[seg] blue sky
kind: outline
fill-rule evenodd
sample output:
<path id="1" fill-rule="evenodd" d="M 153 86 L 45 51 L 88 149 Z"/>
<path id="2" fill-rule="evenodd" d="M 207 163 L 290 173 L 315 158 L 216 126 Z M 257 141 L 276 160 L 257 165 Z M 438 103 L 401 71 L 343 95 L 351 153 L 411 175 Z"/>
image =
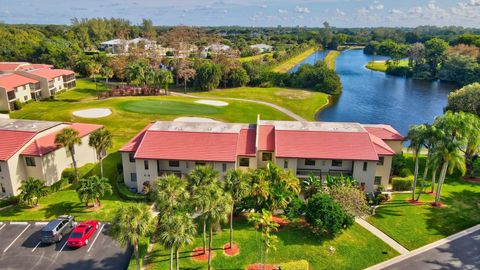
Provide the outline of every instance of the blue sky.
<path id="1" fill-rule="evenodd" d="M 333 26 L 342 27 L 383 26 L 454 25 L 470 27 L 480 27 L 480 0 L 317 0 L 215 0 L 135 0 L 131 1 L 119 0 L 15 0 L 0 0 L 0 21 L 8 23 L 68 24 L 73 17 L 83 18 L 90 17 L 119 17 L 128 19 L 133 23 L 139 23 L 142 18 L 149 18 L 157 25 L 213 25 L 274 26 L 280 25 L 287 26 L 321 26 L 322 22 L 327 21 Z"/>

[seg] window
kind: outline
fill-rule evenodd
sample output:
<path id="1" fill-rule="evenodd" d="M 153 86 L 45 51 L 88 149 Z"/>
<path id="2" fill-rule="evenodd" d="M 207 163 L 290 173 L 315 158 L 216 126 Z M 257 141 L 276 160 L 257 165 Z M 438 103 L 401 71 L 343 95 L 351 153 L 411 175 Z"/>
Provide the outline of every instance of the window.
<path id="1" fill-rule="evenodd" d="M 179 167 L 179 161 L 177 160 L 169 160 L 169 167 Z"/>
<path id="2" fill-rule="evenodd" d="M 195 165 L 198 166 L 204 166 L 207 164 L 204 162 L 196 162 Z"/>
<path id="3" fill-rule="evenodd" d="M 271 161 L 272 159 L 272 153 L 268 152 L 264 152 L 266 153 L 262 153 L 262 161 Z"/>
<path id="4" fill-rule="evenodd" d="M 35 163 L 35 159 L 32 157 L 25 157 L 26 165 L 31 167 L 35 167 L 36 165 Z"/>
<path id="5" fill-rule="evenodd" d="M 288 164 L 289 163 L 287 159 L 285 159 L 284 162 L 284 168 L 287 169 L 289 167 Z"/>
<path id="6" fill-rule="evenodd" d="M 342 167 L 342 160 L 332 160 L 332 166 L 335 167 Z"/>
<path id="7" fill-rule="evenodd" d="M 227 170 L 227 164 L 226 163 L 222 163 L 222 172 L 226 172 Z"/>
<path id="8" fill-rule="evenodd" d="M 374 181 L 374 185 L 381 185 L 382 177 L 380 176 L 375 176 Z"/>
<path id="9" fill-rule="evenodd" d="M 28 100 L 28 96 L 24 96 L 24 100 L 27 101 Z"/>
<path id="10" fill-rule="evenodd" d="M 240 158 L 239 161 L 239 166 L 244 167 L 249 167 L 249 158 Z"/>
<path id="11" fill-rule="evenodd" d="M 2 167 L 0 163 L 0 173 L 2 171 Z"/>
<path id="12" fill-rule="evenodd" d="M 149 165 L 148 160 L 144 160 L 144 169 L 147 170 L 149 169 Z"/>
<path id="13" fill-rule="evenodd" d="M 131 178 L 131 182 L 137 182 L 137 174 L 136 173 L 132 173 L 130 174 Z"/>
<path id="14" fill-rule="evenodd" d="M 384 163 L 384 157 L 379 157 L 379 162 L 378 160 L 377 165 L 383 165 Z"/>
<path id="15" fill-rule="evenodd" d="M 129 153 L 129 161 L 132 163 L 136 162 L 135 161 L 134 157 L 134 153 Z"/>
<path id="16" fill-rule="evenodd" d="M 308 166 L 315 166 L 316 163 L 314 159 L 305 159 L 305 165 Z"/>
<path id="17" fill-rule="evenodd" d="M 368 167 L 368 162 L 364 162 L 363 165 L 363 171 L 367 171 Z"/>

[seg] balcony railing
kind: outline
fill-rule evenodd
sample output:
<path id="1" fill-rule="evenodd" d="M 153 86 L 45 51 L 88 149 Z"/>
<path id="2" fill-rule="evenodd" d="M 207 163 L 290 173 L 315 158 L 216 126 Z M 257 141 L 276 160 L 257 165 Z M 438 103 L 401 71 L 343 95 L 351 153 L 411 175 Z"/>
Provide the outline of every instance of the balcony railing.
<path id="1" fill-rule="evenodd" d="M 74 75 L 71 75 L 67 76 L 63 76 L 63 81 L 65 82 L 69 82 L 75 79 L 75 76 Z"/>
<path id="2" fill-rule="evenodd" d="M 172 174 L 178 176 L 178 177 L 182 177 L 182 173 L 181 171 L 171 170 L 158 170 L 158 174 L 159 176 L 170 175 Z"/>
<path id="3" fill-rule="evenodd" d="M 322 176 L 322 171 L 318 169 L 297 169 L 296 175 L 299 177 L 306 177 L 310 175 L 310 174 L 314 174 L 315 176 L 320 177 Z"/>
<path id="4" fill-rule="evenodd" d="M 353 175 L 353 171 L 347 170 L 331 170 L 326 174 L 333 176 L 351 176 Z"/>

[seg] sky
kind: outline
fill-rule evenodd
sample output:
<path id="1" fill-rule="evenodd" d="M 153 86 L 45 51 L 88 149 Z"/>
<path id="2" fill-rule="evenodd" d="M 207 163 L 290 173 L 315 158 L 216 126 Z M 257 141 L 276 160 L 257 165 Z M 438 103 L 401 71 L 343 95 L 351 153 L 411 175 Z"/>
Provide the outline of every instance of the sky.
<path id="1" fill-rule="evenodd" d="M 136 24 L 140 23 L 143 18 L 151 19 L 155 25 L 186 25 L 209 26 L 233 25 L 250 26 L 300 26 L 319 27 L 325 20 L 335 27 L 368 27 L 385 26 L 390 27 L 397 26 L 413 27 L 421 25 L 480 27 L 480 0 L 315 0 L 192 0 L 51 0 L 0 0 L 0 22 L 16 24 L 24 23 L 37 24 L 69 24 L 72 18 L 109 17 L 125 18 Z"/>

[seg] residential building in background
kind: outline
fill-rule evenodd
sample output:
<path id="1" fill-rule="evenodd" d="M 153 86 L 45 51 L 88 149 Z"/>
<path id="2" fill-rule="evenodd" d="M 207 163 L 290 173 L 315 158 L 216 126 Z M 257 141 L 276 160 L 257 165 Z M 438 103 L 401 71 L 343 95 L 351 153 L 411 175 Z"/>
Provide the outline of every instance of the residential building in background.
<path id="1" fill-rule="evenodd" d="M 160 121 L 150 124 L 121 149 L 124 178 L 125 184 L 132 189 L 142 190 L 144 183 L 148 183 L 165 174 L 173 174 L 184 176 L 198 165 L 210 165 L 222 174 L 232 168 L 253 169 L 264 167 L 270 161 L 287 170 L 291 170 L 298 178 L 308 177 L 312 173 L 324 179 L 328 175 L 343 176 L 351 176 L 358 180 L 363 189 L 370 192 L 381 185 L 387 187 L 389 183 L 393 155 L 401 152 L 401 147 L 404 137 L 389 125 L 364 125 L 357 123 L 327 122 L 267 121 L 258 119 L 257 124 L 169 122 Z"/>
<path id="2" fill-rule="evenodd" d="M 251 45 L 250 48 L 257 50 L 258 50 L 259 53 L 263 53 L 267 52 L 272 51 L 273 47 L 271 45 L 263 44 L 253 44 L 255 45 Z"/>
<path id="3" fill-rule="evenodd" d="M 17 195 L 21 182 L 31 177 L 47 181 L 47 185 L 51 185 L 60 180 L 63 170 L 73 167 L 71 155 L 68 149 L 55 145 L 55 135 L 65 128 L 71 128 L 77 130 L 83 144 L 75 146 L 75 157 L 79 167 L 89 163 L 97 162 L 97 156 L 94 149 L 88 145 L 89 137 L 92 132 L 103 127 L 99 125 L 76 123 L 70 123 L 12 119 L 0 119 L 0 196 L 6 196 Z"/>
<path id="4" fill-rule="evenodd" d="M 130 49 L 134 48 L 138 48 L 140 47 L 145 50 L 153 50 L 157 49 L 157 45 L 156 41 L 154 41 L 144 38 L 136 38 L 131 40 L 119 39 L 115 39 L 107 41 L 100 43 L 99 50 L 104 51 L 111 54 L 124 54 L 128 53 Z"/>
<path id="5" fill-rule="evenodd" d="M 60 91 L 70 89 L 76 86 L 76 81 L 74 72 L 70 70 L 60 69 L 54 69 L 52 65 L 40 64 L 33 64 L 25 62 L 0 62 L 0 111 L 11 111 L 17 109 L 14 104 L 17 102 L 24 103 L 33 100 L 38 100 L 51 97 Z"/>

